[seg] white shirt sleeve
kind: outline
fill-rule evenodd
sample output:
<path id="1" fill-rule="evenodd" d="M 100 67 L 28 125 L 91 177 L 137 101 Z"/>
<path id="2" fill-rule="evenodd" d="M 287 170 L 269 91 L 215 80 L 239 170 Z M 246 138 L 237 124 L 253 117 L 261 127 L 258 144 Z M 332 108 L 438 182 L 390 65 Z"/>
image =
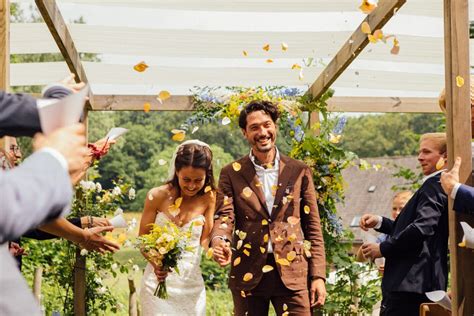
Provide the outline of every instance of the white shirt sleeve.
<path id="1" fill-rule="evenodd" d="M 378 222 L 375 226 L 374 229 L 380 229 L 382 225 L 383 220 L 382 216 L 377 216 Z"/>
<path id="2" fill-rule="evenodd" d="M 456 196 L 458 190 L 461 185 L 461 183 L 456 183 L 454 186 L 450 196 L 452 196 L 450 197 L 454 200 Z"/>
<path id="3" fill-rule="evenodd" d="M 41 149 L 37 152 L 45 152 L 49 154 L 55 158 L 60 164 L 67 173 L 69 169 L 68 167 L 68 163 L 64 156 L 61 153 L 55 149 L 48 147 L 46 147 Z"/>

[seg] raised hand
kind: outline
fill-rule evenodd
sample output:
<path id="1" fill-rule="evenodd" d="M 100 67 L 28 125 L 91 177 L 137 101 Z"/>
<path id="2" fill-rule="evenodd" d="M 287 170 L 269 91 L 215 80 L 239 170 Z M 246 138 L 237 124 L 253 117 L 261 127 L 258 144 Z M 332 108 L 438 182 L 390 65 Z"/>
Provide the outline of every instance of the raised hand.
<path id="1" fill-rule="evenodd" d="M 213 259 L 222 267 L 228 265 L 231 261 L 232 252 L 228 243 L 223 240 L 219 239 L 218 239 L 213 242 Z"/>
<path id="2" fill-rule="evenodd" d="M 456 157 L 454 164 L 451 170 L 450 171 L 444 172 L 441 175 L 441 185 L 443 189 L 448 196 L 450 196 L 453 189 L 456 183 L 459 183 L 459 171 L 461 163 L 461 157 Z"/>
<path id="3" fill-rule="evenodd" d="M 112 226 L 104 226 L 100 227 L 95 227 L 88 229 L 89 228 L 84 229 L 85 241 L 78 244 L 83 248 L 89 251 L 97 251 L 103 253 L 107 251 L 114 252 L 120 249 L 120 246 L 114 242 L 108 240 L 101 235 L 101 233 L 111 231 L 115 228 Z"/>
<path id="4" fill-rule="evenodd" d="M 89 152 L 88 148 L 86 146 L 85 128 L 83 124 L 78 123 L 73 125 L 61 128 L 46 136 L 42 134 L 36 134 L 33 143 L 35 150 L 48 147 L 57 150 L 67 160 L 69 172 L 71 176 L 83 170 L 85 163 L 86 163 Z M 74 182 L 79 179 L 74 178 Z M 73 182 L 73 177 L 71 177 L 71 178 Z"/>
<path id="5" fill-rule="evenodd" d="M 379 219 L 377 215 L 369 214 L 364 214 L 361 218 L 359 224 L 360 228 L 364 230 L 364 231 L 368 231 L 368 229 L 373 228 L 378 224 L 379 220 Z"/>
<path id="6" fill-rule="evenodd" d="M 70 74 L 60 82 L 62 84 L 70 89 L 75 93 L 81 90 L 85 85 L 85 83 L 84 82 L 76 83 L 74 79 L 76 74 L 72 73 Z"/>

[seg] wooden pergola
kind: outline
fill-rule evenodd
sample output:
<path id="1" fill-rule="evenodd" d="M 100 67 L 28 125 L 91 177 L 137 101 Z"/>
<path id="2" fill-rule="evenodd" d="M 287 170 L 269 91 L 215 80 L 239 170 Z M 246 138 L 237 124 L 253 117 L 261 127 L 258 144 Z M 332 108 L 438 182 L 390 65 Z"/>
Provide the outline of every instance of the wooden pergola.
<path id="1" fill-rule="evenodd" d="M 470 185 L 472 168 L 471 159 L 471 132 L 470 87 L 469 33 L 468 0 L 444 0 L 444 61 L 447 116 L 448 157 L 450 167 L 456 155 L 462 157 L 461 180 Z M 474 252 L 457 246 L 463 236 L 459 221 L 465 221 L 474 226 L 474 216 L 458 213 L 452 210 L 452 202 L 450 199 L 449 224 L 450 238 L 449 242 L 451 274 L 451 287 L 453 299 L 453 315 L 474 315 L 474 276 L 471 272 L 474 265 Z M 330 101 L 328 110 L 338 112 L 413 112 L 436 113 L 440 112 L 437 97 L 395 96 L 391 97 L 335 96 Z M 193 107 L 191 95 L 174 95 L 161 104 L 156 99 L 156 95 L 147 95 L 91 94 L 88 109 L 92 111 L 113 110 L 142 110 L 144 102 L 149 102 L 154 110 L 192 111 Z M 89 82 L 72 36 L 56 2 L 52 0 L 35 0 L 48 28 L 65 60 L 70 71 L 76 75 L 77 81 Z M 364 50 L 369 43 L 367 35 L 363 33 L 359 25 L 320 73 L 308 91 L 314 97 L 320 97 L 342 75 Z M 9 0 L 0 0 L 0 88 L 6 90 L 10 87 L 10 66 L 9 59 L 10 51 Z M 373 30 L 381 29 L 397 12 L 405 4 L 406 0 L 380 0 L 376 9 L 361 22 L 367 22 Z M 85 315 L 84 297 L 85 293 L 85 263 L 83 259 L 76 261 L 75 288 L 75 315 Z M 459 88 L 456 84 L 456 76 L 464 77 L 464 85 Z M 168 2 L 167 6 L 174 8 L 174 4 Z M 308 2 L 308 6 L 317 6 L 312 3 Z M 210 0 L 204 3 L 214 3 Z M 257 1 L 257 6 L 263 3 Z M 147 2 L 141 2 L 144 7 Z"/>

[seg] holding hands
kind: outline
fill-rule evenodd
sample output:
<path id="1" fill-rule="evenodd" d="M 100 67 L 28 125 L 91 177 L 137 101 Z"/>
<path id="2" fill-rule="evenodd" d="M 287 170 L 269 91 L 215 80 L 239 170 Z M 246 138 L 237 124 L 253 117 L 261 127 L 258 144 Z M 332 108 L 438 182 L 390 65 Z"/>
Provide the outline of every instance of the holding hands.
<path id="1" fill-rule="evenodd" d="M 232 252 L 229 243 L 219 238 L 217 238 L 213 241 L 212 245 L 213 250 L 213 259 L 222 267 L 228 265 L 231 261 Z"/>

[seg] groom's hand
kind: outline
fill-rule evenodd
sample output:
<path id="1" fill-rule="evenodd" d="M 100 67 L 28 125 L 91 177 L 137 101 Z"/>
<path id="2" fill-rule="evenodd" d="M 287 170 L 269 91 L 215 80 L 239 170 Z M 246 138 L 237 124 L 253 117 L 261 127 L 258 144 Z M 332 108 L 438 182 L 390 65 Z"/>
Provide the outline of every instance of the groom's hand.
<path id="1" fill-rule="evenodd" d="M 213 242 L 213 259 L 222 267 L 228 265 L 231 261 L 231 257 L 232 253 L 229 244 L 223 240 L 219 239 L 218 239 Z"/>
<path id="2" fill-rule="evenodd" d="M 318 278 L 311 281 L 310 294 L 310 301 L 311 307 L 321 307 L 324 305 L 326 296 L 327 295 L 325 286 L 325 282 L 322 278 Z"/>

